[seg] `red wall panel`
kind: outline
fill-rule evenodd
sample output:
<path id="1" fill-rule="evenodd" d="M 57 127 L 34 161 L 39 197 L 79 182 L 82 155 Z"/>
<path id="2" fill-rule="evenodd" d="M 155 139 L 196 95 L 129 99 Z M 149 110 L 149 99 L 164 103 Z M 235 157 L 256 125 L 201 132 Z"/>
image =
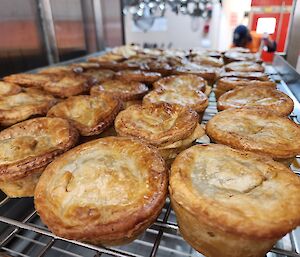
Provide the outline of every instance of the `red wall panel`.
<path id="1" fill-rule="evenodd" d="M 274 6 L 278 5 L 281 6 L 285 1 L 285 5 L 292 5 L 293 1 L 294 0 L 252 0 L 251 6 Z"/>
<path id="2" fill-rule="evenodd" d="M 285 48 L 286 36 L 287 36 L 288 26 L 290 15 L 290 13 L 283 13 L 281 17 L 282 21 L 280 22 L 280 18 L 280 13 L 255 13 L 254 12 L 251 26 L 251 30 L 255 31 L 257 26 L 258 19 L 261 18 L 268 17 L 272 17 L 276 18 L 276 26 L 274 34 L 270 35 L 270 37 L 274 40 L 276 40 L 278 31 L 280 34 L 279 39 L 277 43 L 277 51 L 279 52 L 283 52 Z M 279 27 L 281 22 L 281 30 Z"/>

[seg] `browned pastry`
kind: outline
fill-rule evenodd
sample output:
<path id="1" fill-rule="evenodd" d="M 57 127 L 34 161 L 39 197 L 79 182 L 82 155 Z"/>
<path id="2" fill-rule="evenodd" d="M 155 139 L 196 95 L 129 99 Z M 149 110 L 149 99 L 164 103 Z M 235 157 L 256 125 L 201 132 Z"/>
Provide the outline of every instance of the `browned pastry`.
<path id="1" fill-rule="evenodd" d="M 222 57 L 222 53 L 220 51 L 212 50 L 204 50 L 194 49 L 190 49 L 189 52 L 189 57 L 198 56 L 196 55 L 205 56 L 212 57 L 218 59 L 220 59 Z"/>
<path id="2" fill-rule="evenodd" d="M 95 81 L 89 80 L 87 76 L 83 76 L 80 74 L 76 75 L 75 73 L 69 73 L 71 74 L 66 74 L 63 76 L 58 76 L 52 77 L 49 81 L 42 85 L 42 88 L 47 92 L 57 97 L 64 98 L 89 92 L 90 87 L 97 82 Z"/>
<path id="3" fill-rule="evenodd" d="M 115 75 L 116 78 L 120 80 L 135 81 L 152 84 L 153 83 L 159 79 L 161 78 L 161 74 L 157 72 L 149 72 L 138 70 L 124 70 L 117 72 Z"/>
<path id="4" fill-rule="evenodd" d="M 152 59 L 151 57 L 142 55 L 143 56 L 138 55 L 131 58 L 118 63 L 116 65 L 115 69 L 122 70 L 147 70 L 149 69 L 148 64 Z"/>
<path id="5" fill-rule="evenodd" d="M 101 94 L 104 92 L 108 93 L 112 95 L 121 100 L 126 101 L 136 100 L 140 99 L 149 91 L 148 87 L 144 84 L 136 81 L 116 80 L 109 80 L 91 88 L 90 93 L 92 96 L 96 96 L 100 93 Z"/>
<path id="6" fill-rule="evenodd" d="M 229 77 L 233 77 L 249 79 L 254 80 L 266 81 L 270 81 L 268 75 L 262 72 L 244 72 L 233 71 L 229 72 L 221 72 L 219 75 L 219 80 L 220 78 Z"/>
<path id="7" fill-rule="evenodd" d="M 74 70 L 79 69 L 80 71 L 80 69 L 84 71 L 91 69 L 99 69 L 100 67 L 100 65 L 99 64 L 94 62 L 95 63 L 91 62 L 81 62 L 77 63 L 73 63 L 69 65 Z"/>
<path id="8" fill-rule="evenodd" d="M 221 78 L 217 81 L 216 86 L 219 89 L 224 91 L 228 91 L 234 89 L 238 87 L 253 86 L 258 86 L 256 87 L 265 86 L 276 89 L 276 83 L 272 81 L 263 81 L 255 79 L 248 78 L 230 77 L 224 77 L 222 78 Z"/>
<path id="9" fill-rule="evenodd" d="M 143 104 L 156 103 L 166 102 L 172 104 L 177 104 L 188 107 L 194 110 L 200 114 L 203 114 L 208 105 L 208 99 L 207 97 L 202 91 L 198 90 L 193 90 L 180 87 L 177 87 L 173 89 L 165 89 L 159 88 L 148 93 L 143 99 Z"/>
<path id="10" fill-rule="evenodd" d="M 107 53 L 103 55 L 92 57 L 88 58 L 88 62 L 95 62 L 101 64 L 101 63 L 116 62 L 121 61 L 125 59 L 125 57 L 119 54 L 116 54 L 108 52 L 109 53 Z"/>
<path id="11" fill-rule="evenodd" d="M 38 178 L 48 163 L 49 163 L 57 156 L 76 144 L 78 137 L 78 133 L 75 128 L 70 125 L 66 120 L 57 118 L 35 118 L 17 124 L 0 132 L 0 187 L 8 196 L 13 197 L 33 196 L 34 191 Z"/>
<path id="12" fill-rule="evenodd" d="M 207 82 L 202 78 L 196 75 L 189 74 L 187 75 L 174 75 L 162 78 L 152 84 L 155 89 L 161 88 L 164 89 L 174 89 L 178 87 L 181 87 L 187 89 L 196 90 L 200 90 L 203 92 L 205 92 L 207 84 Z"/>
<path id="13" fill-rule="evenodd" d="M 298 140 L 300 137 L 300 126 L 296 124 L 287 118 L 277 116 L 270 112 L 258 109 L 245 109 L 228 109 L 217 114 L 206 124 L 206 131 L 209 137 L 215 142 L 227 145 L 237 149 L 250 151 L 266 155 L 280 161 L 291 158 L 300 153 L 300 141 Z"/>
<path id="14" fill-rule="evenodd" d="M 38 115 L 45 115 L 50 108 L 56 103 L 56 99 L 53 96 L 46 94 L 42 91 L 36 89 L 30 88 L 23 90 L 25 91 L 14 95 L 4 96 L 0 96 L 0 125 L 5 126 L 9 126 L 16 123 L 27 119 L 30 117 Z"/>
<path id="15" fill-rule="evenodd" d="M 137 140 L 119 137 L 106 137 L 83 144 L 69 151 L 50 164 L 43 173 L 38 183 L 35 193 L 35 206 L 41 218 L 53 233 L 66 238 L 104 245 L 116 245 L 128 243 L 133 240 L 155 221 L 165 203 L 168 180 L 164 161 L 155 149 L 148 146 Z"/>
<path id="16" fill-rule="evenodd" d="M 48 82 L 50 78 L 49 75 L 43 74 L 33 74 L 25 73 L 21 73 L 19 74 L 14 74 L 4 77 L 3 79 L 5 82 L 12 83 L 19 85 L 23 87 L 34 87 L 41 88 L 44 84 Z"/>
<path id="17" fill-rule="evenodd" d="M 224 55 L 223 59 L 224 59 L 225 64 L 227 64 L 231 62 L 240 61 L 250 61 L 260 63 L 262 63 L 262 61 L 256 53 L 248 53 L 237 51 L 233 51 L 233 50 L 231 51 L 227 51 Z"/>
<path id="18" fill-rule="evenodd" d="M 217 69 L 213 67 L 201 66 L 194 63 L 188 63 L 182 66 L 178 66 L 173 72 L 173 74 L 177 75 L 190 74 L 196 75 L 201 77 L 205 79 L 208 83 L 209 85 L 213 85 L 213 84 L 217 78 L 218 74 Z"/>
<path id="19" fill-rule="evenodd" d="M 196 145 L 179 154 L 172 165 L 169 190 L 172 206 L 175 212 L 181 233 L 186 241 L 195 249 L 208 257 L 263 257 L 281 237 L 300 225 L 300 179 L 285 166 L 267 157 L 243 151 L 236 150 L 223 145 L 212 144 L 208 145 Z"/>
<path id="20" fill-rule="evenodd" d="M 264 70 L 265 70 L 263 66 L 255 62 L 247 61 L 240 61 L 236 62 L 232 62 L 224 66 L 225 70 L 228 71 L 246 72 L 264 72 Z"/>
<path id="21" fill-rule="evenodd" d="M 99 56 L 91 57 L 87 60 L 90 62 L 98 62 L 100 65 L 101 67 L 101 63 L 117 62 L 122 61 L 126 59 L 130 58 L 136 55 L 137 55 L 137 51 L 141 50 L 140 49 L 139 47 L 130 45 L 126 45 L 124 46 L 117 47 L 113 48 L 110 52 L 104 53 L 106 54 Z"/>
<path id="22" fill-rule="evenodd" d="M 235 88 L 252 86 L 260 87 L 264 86 L 275 89 L 276 87 L 276 83 L 272 81 L 264 81 L 253 79 L 244 78 L 232 77 L 224 77 L 220 79 L 219 79 L 216 84 L 216 88 L 214 90 L 216 98 L 217 99 L 223 94 Z"/>
<path id="23" fill-rule="evenodd" d="M 108 94 L 103 93 L 96 96 L 90 96 L 84 95 L 71 97 L 59 103 L 51 108 L 46 116 L 53 117 L 58 117 L 66 119 L 76 127 L 79 131 L 81 135 L 86 136 L 96 135 L 99 134 L 112 124 L 116 116 L 120 110 L 122 106 L 121 102 L 117 99 Z"/>
<path id="24" fill-rule="evenodd" d="M 89 69 L 85 71 L 82 74 L 90 79 L 91 79 L 92 83 L 96 84 L 97 83 L 101 83 L 110 80 L 114 77 L 115 72 L 111 70 L 107 69 Z"/>
<path id="25" fill-rule="evenodd" d="M 218 100 L 217 107 L 219 111 L 231 108 L 238 108 L 247 107 L 267 110 L 272 112 L 277 115 L 282 116 L 287 116 L 293 111 L 294 105 L 293 100 L 285 94 L 275 89 L 268 87 L 258 87 L 256 85 L 250 86 L 237 88 L 233 90 L 229 91 L 221 96 Z"/>
<path id="26" fill-rule="evenodd" d="M 18 93 L 21 92 L 21 87 L 20 87 L 17 85 L 12 83 L 1 81 L 0 82 L 0 96 L 4 96 L 13 95 Z"/>
<path id="27" fill-rule="evenodd" d="M 199 65 L 210 66 L 218 68 L 222 67 L 224 64 L 222 59 L 219 59 L 212 57 L 204 55 L 196 55 L 191 58 L 191 60 L 192 62 L 197 64 Z"/>
<path id="28" fill-rule="evenodd" d="M 173 105 L 166 103 L 162 103 L 158 104 L 134 105 L 119 113 L 115 121 L 115 128 L 119 136 L 129 136 L 138 138 L 154 146 L 158 147 L 160 154 L 166 159 L 172 159 L 181 151 L 189 147 L 196 139 L 205 135 L 204 130 L 199 126 L 198 122 L 199 118 L 196 112 L 188 108 L 178 105 Z"/>
<path id="29" fill-rule="evenodd" d="M 62 76 L 66 74 L 72 74 L 74 72 L 72 67 L 70 66 L 49 66 L 51 67 L 44 68 L 39 71 L 38 74 L 51 75 L 55 75 Z"/>

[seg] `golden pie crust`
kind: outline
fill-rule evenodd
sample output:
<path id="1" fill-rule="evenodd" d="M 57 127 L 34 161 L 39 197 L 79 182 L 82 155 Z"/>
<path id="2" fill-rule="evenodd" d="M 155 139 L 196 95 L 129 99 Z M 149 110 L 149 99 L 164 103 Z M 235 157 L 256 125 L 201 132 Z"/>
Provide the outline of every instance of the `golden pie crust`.
<path id="1" fill-rule="evenodd" d="M 180 87 L 193 90 L 200 90 L 203 92 L 205 92 L 207 84 L 207 83 L 203 78 L 196 75 L 189 74 L 187 75 L 174 75 L 162 78 L 155 82 L 153 84 L 154 89 L 162 88 L 163 89 L 175 89 L 178 87 Z"/>
<path id="2" fill-rule="evenodd" d="M 254 80 L 246 78 L 230 77 L 223 77 L 217 81 L 216 86 L 214 90 L 217 101 L 218 100 L 220 96 L 229 91 L 236 88 L 252 86 L 259 87 L 265 86 L 274 89 L 276 89 L 276 83 L 272 81 L 263 81 L 254 79 Z"/>
<path id="3" fill-rule="evenodd" d="M 101 68 L 102 66 L 102 64 L 121 61 L 124 60 L 124 57 L 120 55 L 112 54 L 106 54 L 104 55 L 93 57 L 88 58 L 88 62 L 97 63 L 98 63 Z"/>
<path id="4" fill-rule="evenodd" d="M 229 72 L 221 72 L 219 75 L 219 79 L 222 78 L 226 77 L 230 77 L 243 78 L 252 80 L 269 81 L 271 81 L 270 80 L 267 74 L 262 72 L 248 72 L 236 71 L 233 71 Z"/>
<path id="5" fill-rule="evenodd" d="M 18 93 L 21 92 L 21 87 L 15 84 L 2 81 L 0 81 L 0 97 L 3 96 L 13 95 Z"/>
<path id="6" fill-rule="evenodd" d="M 96 96 L 100 93 L 101 94 L 104 92 L 108 93 L 124 101 L 128 101 L 141 99 L 149 90 L 149 88 L 144 84 L 136 81 L 118 80 L 109 80 L 91 88 L 90 93 L 92 96 Z"/>
<path id="7" fill-rule="evenodd" d="M 30 88 L 23 90 L 25 91 L 14 95 L 4 96 L 0 96 L 0 125 L 4 126 L 8 126 L 27 119 L 33 116 L 41 115 L 45 115 L 52 106 L 56 103 L 56 99 L 53 96 L 46 94 L 42 91 L 36 89 Z"/>
<path id="8" fill-rule="evenodd" d="M 45 167 L 49 163 L 57 156 L 74 146 L 78 138 L 78 133 L 76 129 L 69 124 L 66 120 L 58 118 L 37 118 L 25 121 L 17 124 L 0 132 L 0 188 L 11 197 L 32 196 L 38 178 Z"/>
<path id="9" fill-rule="evenodd" d="M 254 62 L 244 61 L 240 61 L 236 62 L 232 62 L 224 66 L 225 70 L 225 71 L 229 71 L 246 72 L 264 72 L 264 70 L 265 70 L 263 66 L 259 64 Z"/>
<path id="10" fill-rule="evenodd" d="M 88 77 L 88 78 L 92 79 L 93 83 L 101 83 L 110 80 L 114 77 L 115 72 L 111 70 L 107 69 L 88 69 L 82 73 L 83 75 Z"/>
<path id="11" fill-rule="evenodd" d="M 19 74 L 14 74 L 4 77 L 3 79 L 5 82 L 12 83 L 19 85 L 23 87 L 35 87 L 40 88 L 46 83 L 50 80 L 50 79 L 49 75 L 43 74 L 33 74 L 25 73 L 21 73 Z"/>
<path id="12" fill-rule="evenodd" d="M 120 80 L 135 81 L 152 84 L 153 83 L 159 79 L 161 78 L 161 74 L 157 72 L 151 72 L 139 70 L 124 70 L 117 72 L 115 75 L 116 78 Z"/>
<path id="13" fill-rule="evenodd" d="M 166 89 L 159 88 L 148 93 L 143 99 L 143 104 L 155 103 L 159 103 L 164 102 L 172 104 L 177 104 L 188 107 L 194 110 L 199 113 L 203 113 L 207 107 L 208 105 L 208 99 L 206 95 L 202 91 L 198 90 L 194 90 L 178 87 L 177 88 L 165 90 Z"/>
<path id="14" fill-rule="evenodd" d="M 78 62 L 80 63 L 75 63 L 68 65 L 74 69 L 72 70 L 82 69 L 84 71 L 92 69 L 100 69 L 100 65 L 98 63 L 88 62 Z"/>
<path id="15" fill-rule="evenodd" d="M 39 181 L 35 193 L 35 206 L 42 220 L 49 228 L 56 235 L 71 239 L 104 245 L 115 245 L 128 243 L 133 240 L 155 221 L 165 203 L 168 181 L 165 163 L 156 150 L 134 139 L 118 137 L 106 137 L 83 144 L 69 151 L 53 162 L 46 168 Z"/>
<path id="16" fill-rule="evenodd" d="M 258 53 L 250 53 L 238 51 L 234 51 L 232 50 L 226 52 L 223 57 L 225 64 L 227 64 L 231 62 L 242 61 L 250 61 L 260 63 L 262 63 L 262 61 L 257 54 Z"/>
<path id="17" fill-rule="evenodd" d="M 263 81 L 255 79 L 246 78 L 230 77 L 224 77 L 220 79 L 219 79 L 216 84 L 216 87 L 221 90 L 228 91 L 237 88 L 237 87 L 254 86 L 260 87 L 261 86 L 265 86 L 276 89 L 276 83 L 272 81 Z"/>
<path id="18" fill-rule="evenodd" d="M 209 137 L 215 142 L 227 145 L 237 149 L 249 151 L 266 155 L 271 157 L 274 159 L 284 159 L 291 158 L 300 153 L 300 141 L 298 140 L 300 137 L 300 126 L 296 124 L 287 118 L 277 116 L 270 112 L 258 109 L 228 109 L 217 114 L 206 124 L 206 131 Z"/>
<path id="19" fill-rule="evenodd" d="M 194 63 L 188 63 L 182 66 L 178 66 L 173 72 L 173 74 L 177 75 L 190 74 L 196 75 L 201 77 L 205 79 L 208 83 L 209 85 L 213 85 L 218 76 L 217 68 L 204 66 L 201 66 Z"/>
<path id="20" fill-rule="evenodd" d="M 71 97 L 63 101 L 52 107 L 49 111 L 47 115 L 49 117 L 58 117 L 66 119 L 78 129 L 81 135 L 86 136 L 97 135 L 99 134 L 112 124 L 116 116 L 120 110 L 122 106 L 121 102 L 119 100 L 108 94 L 103 93 L 96 96 L 92 96 L 84 95 Z"/>
<path id="21" fill-rule="evenodd" d="M 197 64 L 206 66 L 210 66 L 219 68 L 223 66 L 224 64 L 222 59 L 220 59 L 208 56 L 202 55 L 196 55 L 191 58 L 191 61 Z"/>
<path id="22" fill-rule="evenodd" d="M 221 96 L 218 100 L 217 105 L 218 110 L 220 111 L 231 108 L 237 108 L 248 107 L 267 110 L 272 112 L 277 115 L 282 116 L 287 116 L 293 111 L 294 105 L 293 101 L 290 97 L 283 93 L 275 89 L 268 87 L 258 87 L 255 85 L 245 87 L 237 88 L 233 90 L 229 91 Z"/>
<path id="23" fill-rule="evenodd" d="M 38 74 L 51 75 L 64 75 L 72 73 L 74 73 L 73 68 L 70 66 L 49 66 L 51 67 L 44 68 L 39 71 Z"/>
<path id="24" fill-rule="evenodd" d="M 88 77 L 73 73 L 74 74 L 67 74 L 64 76 L 58 76 L 52 77 L 49 81 L 42 85 L 42 88 L 47 92 L 55 96 L 60 98 L 64 98 L 89 92 L 90 88 L 95 82 L 96 81 L 89 81 Z"/>
<path id="25" fill-rule="evenodd" d="M 172 165 L 171 170 L 169 191 L 173 208 L 175 212 L 181 233 L 186 241 L 198 251 L 208 257 L 263 257 L 281 237 L 300 225 L 300 179 L 285 166 L 274 161 L 270 158 L 248 152 L 236 150 L 222 145 L 211 144 L 207 145 L 196 145 L 179 154 Z"/>
<path id="26" fill-rule="evenodd" d="M 192 134 L 195 129 L 199 119 L 196 112 L 184 106 L 165 103 L 159 103 L 161 104 L 132 105 L 125 110 L 120 112 L 116 118 L 115 123 L 115 128 L 119 136 L 129 136 L 141 139 L 152 145 L 157 146 L 167 145 L 186 138 Z"/>

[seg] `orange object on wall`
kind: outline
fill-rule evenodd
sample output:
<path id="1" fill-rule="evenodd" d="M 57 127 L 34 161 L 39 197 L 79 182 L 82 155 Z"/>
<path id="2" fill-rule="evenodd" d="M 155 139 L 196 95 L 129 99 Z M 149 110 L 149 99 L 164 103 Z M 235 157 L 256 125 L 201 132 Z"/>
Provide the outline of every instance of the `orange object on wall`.
<path id="1" fill-rule="evenodd" d="M 274 33 L 270 35 L 271 39 L 276 41 L 277 45 L 277 52 L 285 52 L 285 47 L 288 31 L 293 0 L 252 0 L 251 6 L 250 17 L 250 31 L 256 31 L 258 19 L 261 18 L 271 18 L 271 17 L 276 19 L 276 25 Z M 270 53 L 263 51 L 262 54 L 262 59 L 267 62 L 272 62 L 275 53 Z"/>

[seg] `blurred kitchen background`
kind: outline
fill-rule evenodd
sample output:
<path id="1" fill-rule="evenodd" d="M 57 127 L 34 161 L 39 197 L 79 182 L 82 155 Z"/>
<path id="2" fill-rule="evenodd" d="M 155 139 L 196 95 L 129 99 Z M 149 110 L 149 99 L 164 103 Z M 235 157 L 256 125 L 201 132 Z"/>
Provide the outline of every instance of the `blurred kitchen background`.
<path id="1" fill-rule="evenodd" d="M 232 42 L 233 29 L 238 25 L 242 24 L 259 33 L 268 33 L 277 43 L 277 52 L 285 56 L 292 66 L 296 67 L 300 72 L 300 0 L 120 0 L 0 0 L 0 76 L 12 73 L 20 72 L 89 54 L 119 45 L 135 43 L 146 47 L 177 48 L 187 49 L 191 48 L 208 49 L 223 51 L 229 48 Z M 272 61 L 272 54 L 262 52 L 264 61 Z"/>

